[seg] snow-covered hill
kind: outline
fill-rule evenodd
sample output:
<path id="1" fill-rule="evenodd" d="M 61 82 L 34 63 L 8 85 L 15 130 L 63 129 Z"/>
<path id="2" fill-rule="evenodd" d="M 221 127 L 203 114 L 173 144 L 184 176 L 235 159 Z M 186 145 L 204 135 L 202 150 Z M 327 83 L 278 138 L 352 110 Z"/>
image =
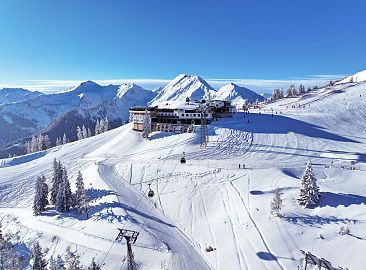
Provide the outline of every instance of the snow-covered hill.
<path id="1" fill-rule="evenodd" d="M 247 100 L 250 103 L 255 103 L 256 101 L 260 102 L 265 100 L 266 99 L 262 96 L 258 94 L 247 88 L 239 86 L 233 83 L 231 83 L 221 87 L 218 91 L 215 96 L 216 99 L 225 100 L 230 100 L 234 106 L 235 105 L 238 108 L 242 108 L 244 103 L 245 104 Z"/>
<path id="2" fill-rule="evenodd" d="M 352 83 L 356 83 L 366 81 L 366 70 L 359 72 L 353 75 L 349 76 L 338 82 L 337 83 L 337 84 Z"/>
<path id="3" fill-rule="evenodd" d="M 167 101 L 185 101 L 187 97 L 193 100 L 207 99 L 214 96 L 216 92 L 208 83 L 198 76 L 188 75 L 184 74 L 180 74 L 175 78 L 166 86 L 162 89 L 157 92 L 159 94 L 152 100 L 151 104 L 155 105 L 156 104 L 163 103 Z"/>
<path id="4" fill-rule="evenodd" d="M 136 260 L 142 269 L 296 269 L 301 255 L 300 250 L 309 251 L 330 261 L 334 267 L 340 266 L 361 270 L 366 263 L 364 252 L 366 248 L 366 191 L 365 186 L 366 154 L 366 83 L 349 84 L 319 89 L 300 97 L 284 99 L 270 103 L 259 111 L 253 110 L 248 114 L 237 113 L 234 118 L 216 121 L 209 125 L 209 143 L 206 149 L 200 147 L 200 126 L 191 134 L 153 133 L 147 141 L 128 124 L 97 136 L 29 155 L 0 161 L 0 217 L 4 233 L 13 232 L 20 251 L 29 258 L 29 249 L 34 241 L 39 241 L 44 248 L 48 248 L 46 257 L 63 255 L 67 246 L 78 251 L 85 266 L 93 257 L 107 269 L 126 269 L 126 262 L 122 260 L 126 249 L 125 243 L 115 243 L 118 228 L 134 229 L 141 233 L 133 247 Z M 74 212 L 67 215 L 58 214 L 51 208 L 43 215 L 34 217 L 31 210 L 35 179 L 43 172 L 50 183 L 53 158 L 59 159 L 67 166 L 73 189 L 78 169 L 83 173 L 89 196 L 93 199 L 90 219 L 83 219 Z M 300 179 L 308 159 L 313 162 L 313 171 L 321 191 L 320 205 L 313 208 L 301 208 L 296 201 L 299 195 Z M 270 204 L 277 186 L 283 194 L 282 219 L 270 219 Z M 187 164 L 179 164 L 182 151 L 186 153 Z M 153 198 L 146 197 L 149 186 L 156 192 Z M 350 229 L 344 236 L 338 233 L 341 227 Z M 351 161 L 356 162 L 355 170 L 348 170 Z"/>

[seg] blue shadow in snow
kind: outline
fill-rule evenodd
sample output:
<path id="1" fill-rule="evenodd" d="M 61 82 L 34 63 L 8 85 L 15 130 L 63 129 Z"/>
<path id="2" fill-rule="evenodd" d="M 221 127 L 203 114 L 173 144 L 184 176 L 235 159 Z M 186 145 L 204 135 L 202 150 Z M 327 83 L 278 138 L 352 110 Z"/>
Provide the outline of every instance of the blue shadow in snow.
<path id="1" fill-rule="evenodd" d="M 303 226 L 308 226 L 308 225 L 321 228 L 319 227 L 322 225 L 335 223 L 338 224 L 344 224 L 351 223 L 356 224 L 358 220 L 350 219 L 344 219 L 333 216 L 323 217 L 316 215 L 302 215 L 302 216 L 294 214 L 295 215 L 289 215 L 283 216 L 283 218 L 282 219 L 291 223 L 296 224 Z"/>
<path id="2" fill-rule="evenodd" d="M 291 132 L 302 135 L 315 138 L 326 139 L 335 141 L 359 143 L 359 142 L 349 138 L 326 131 L 326 129 L 320 126 L 315 125 L 299 120 L 287 117 L 283 115 L 276 115 L 272 118 L 270 114 L 255 114 L 251 113 L 242 119 L 242 124 L 238 124 L 240 117 L 236 117 L 232 120 L 230 120 L 223 122 L 218 122 L 214 125 L 218 126 L 232 128 L 233 122 L 235 122 L 236 129 L 248 132 L 268 134 L 287 134 Z M 247 123 L 248 118 L 250 122 Z"/>
<path id="3" fill-rule="evenodd" d="M 320 202 L 319 203 L 319 207 L 324 207 L 328 206 L 336 208 L 336 207 L 341 206 L 347 207 L 351 205 L 359 205 L 363 204 L 366 205 L 366 197 L 358 195 L 350 194 L 337 193 L 325 192 L 321 192 Z"/>
<path id="4" fill-rule="evenodd" d="M 42 151 L 30 154 L 24 155 L 25 156 L 14 157 L 12 160 L 5 164 L 5 167 L 18 165 L 32 161 L 42 157 L 46 155 L 47 151 L 48 150 L 43 150 L 45 151 Z"/>
<path id="5" fill-rule="evenodd" d="M 301 178 L 297 175 L 296 174 L 293 170 L 285 168 L 286 169 L 282 169 L 282 172 L 286 175 L 293 178 L 299 179 Z"/>
<path id="6" fill-rule="evenodd" d="M 265 193 L 262 191 L 257 190 L 254 190 L 250 191 L 250 194 L 253 195 L 262 195 Z"/>
<path id="7" fill-rule="evenodd" d="M 268 252 L 258 252 L 256 253 L 259 258 L 263 260 L 270 261 L 277 261 L 277 257 L 272 254 Z"/>
<path id="8" fill-rule="evenodd" d="M 149 141 L 157 139 L 159 139 L 172 136 L 177 135 L 178 135 L 178 133 L 170 132 L 164 132 L 160 131 L 162 132 L 157 132 L 153 134 L 153 135 L 148 138 Z"/>

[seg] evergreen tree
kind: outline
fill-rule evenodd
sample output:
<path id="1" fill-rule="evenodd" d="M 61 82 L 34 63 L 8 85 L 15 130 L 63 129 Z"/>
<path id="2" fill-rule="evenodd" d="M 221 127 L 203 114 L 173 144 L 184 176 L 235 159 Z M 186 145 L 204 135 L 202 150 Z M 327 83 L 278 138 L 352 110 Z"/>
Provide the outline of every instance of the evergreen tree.
<path id="1" fill-rule="evenodd" d="M 59 136 L 56 140 L 55 145 L 58 146 L 62 145 L 62 140 Z"/>
<path id="2" fill-rule="evenodd" d="M 80 257 L 75 250 L 75 252 L 71 252 L 70 247 L 67 247 L 66 251 L 65 260 L 67 267 L 68 270 L 82 270 L 82 267 L 80 263 Z"/>
<path id="3" fill-rule="evenodd" d="M 52 255 L 49 262 L 50 270 L 57 270 L 57 262 L 53 257 Z"/>
<path id="4" fill-rule="evenodd" d="M 80 214 L 86 214 L 88 210 L 88 203 L 82 175 L 80 171 L 78 172 L 78 176 L 76 180 L 76 184 L 75 201 L 75 206 L 77 210 Z"/>
<path id="5" fill-rule="evenodd" d="M 98 118 L 96 121 L 95 131 L 95 135 L 98 135 L 100 131 L 100 123 Z"/>
<path id="6" fill-rule="evenodd" d="M 83 139 L 83 136 L 82 131 L 80 127 L 81 126 L 77 126 L 77 139 L 79 140 Z"/>
<path id="7" fill-rule="evenodd" d="M 10 240 L 10 237 L 4 237 L 0 229 L 0 269 L 3 270 L 17 270 L 22 269 L 23 259 L 23 257 L 18 256 L 15 252 L 14 247 Z M 1 228 L 1 223 L 0 226 Z"/>
<path id="8" fill-rule="evenodd" d="M 297 96 L 297 92 L 295 86 L 293 85 L 292 84 L 288 90 L 287 89 L 287 93 L 286 97 L 292 97 Z"/>
<path id="9" fill-rule="evenodd" d="M 99 125 L 99 133 L 97 134 L 100 134 L 104 132 L 105 120 L 103 119 L 101 119 Z"/>
<path id="10" fill-rule="evenodd" d="M 33 203 L 33 211 L 34 215 L 39 215 L 42 211 L 42 182 L 41 177 L 38 177 L 37 181 L 36 182 L 35 191 L 35 195 Z"/>
<path id="11" fill-rule="evenodd" d="M 84 124 L 82 127 L 82 136 L 84 139 L 88 137 L 87 130 Z"/>
<path id="12" fill-rule="evenodd" d="M 316 179 L 312 171 L 312 165 L 310 161 L 309 161 L 306 168 L 303 176 L 301 180 L 301 184 L 300 195 L 298 201 L 299 204 L 305 206 L 305 207 L 314 206 L 318 204 L 319 200 L 319 187 L 317 186 Z"/>
<path id="13" fill-rule="evenodd" d="M 33 247 L 32 253 L 32 257 L 33 261 L 32 268 L 34 270 L 46 270 L 47 268 L 47 262 L 42 251 L 41 247 L 38 242 L 36 242 Z"/>
<path id="14" fill-rule="evenodd" d="M 52 184 L 50 194 L 51 192 L 50 199 L 51 203 L 55 205 L 56 203 L 56 199 L 58 192 L 58 187 L 60 183 L 62 174 L 62 167 L 61 162 L 57 163 L 56 159 L 54 159 L 53 164 L 53 171 Z"/>
<path id="15" fill-rule="evenodd" d="M 62 176 L 59 184 L 58 187 L 55 206 L 57 211 L 61 212 L 67 212 L 70 210 L 72 202 L 72 195 L 70 185 L 68 178 L 67 171 L 65 167 L 63 167 L 62 170 Z"/>
<path id="16" fill-rule="evenodd" d="M 70 211 L 71 206 L 72 202 L 72 194 L 70 186 L 70 183 L 68 177 L 66 168 L 64 168 L 63 171 L 63 186 L 64 188 L 63 195 L 65 199 L 64 200 L 64 208 L 66 212 Z"/>
<path id="17" fill-rule="evenodd" d="M 33 135 L 32 138 L 30 145 L 30 153 L 32 153 L 38 151 L 38 148 L 37 139 L 35 135 Z"/>
<path id="18" fill-rule="evenodd" d="M 87 137 L 92 137 L 92 134 L 90 128 L 88 128 L 87 131 Z"/>
<path id="19" fill-rule="evenodd" d="M 66 144 L 68 141 L 66 134 L 64 133 L 62 141 L 62 144 Z"/>
<path id="20" fill-rule="evenodd" d="M 46 179 L 44 175 L 42 175 L 40 181 L 41 179 L 41 191 L 42 189 L 41 195 L 42 211 L 44 211 L 49 203 L 48 198 L 48 186 L 46 182 Z"/>
<path id="21" fill-rule="evenodd" d="M 95 258 L 93 258 L 91 263 L 89 267 L 88 266 L 88 270 L 101 270 L 100 264 L 99 266 L 95 261 Z"/>
<path id="22" fill-rule="evenodd" d="M 26 143 L 26 153 L 28 154 L 32 153 L 31 147 L 31 143 L 32 142 L 28 141 Z"/>
<path id="23" fill-rule="evenodd" d="M 64 185 L 63 181 L 61 181 L 58 186 L 56 200 L 55 207 L 57 211 L 61 213 L 65 212 L 65 204 L 64 189 Z"/>
<path id="24" fill-rule="evenodd" d="M 109 130 L 109 122 L 107 116 L 106 116 L 104 120 L 103 132 L 105 132 Z"/>
<path id="25" fill-rule="evenodd" d="M 65 264 L 61 256 L 59 255 L 57 256 L 56 265 L 56 270 L 66 270 Z"/>
<path id="26" fill-rule="evenodd" d="M 300 84 L 299 87 L 299 94 L 305 94 L 306 93 L 304 85 Z"/>
<path id="27" fill-rule="evenodd" d="M 276 217 L 282 217 L 281 210 L 283 205 L 282 201 L 281 196 L 283 193 L 281 193 L 279 188 L 277 187 L 275 190 L 274 196 L 271 202 L 271 216 Z"/>

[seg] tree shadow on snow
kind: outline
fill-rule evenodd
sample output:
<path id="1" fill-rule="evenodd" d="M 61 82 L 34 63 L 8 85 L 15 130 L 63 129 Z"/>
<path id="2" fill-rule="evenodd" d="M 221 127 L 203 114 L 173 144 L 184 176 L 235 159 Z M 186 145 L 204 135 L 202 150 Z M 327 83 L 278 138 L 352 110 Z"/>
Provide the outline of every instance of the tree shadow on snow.
<path id="1" fill-rule="evenodd" d="M 300 177 L 298 176 L 296 171 L 292 169 L 290 169 L 284 168 L 286 169 L 282 169 L 282 172 L 286 175 L 293 178 L 300 179 Z"/>
<path id="2" fill-rule="evenodd" d="M 299 215 L 293 214 L 295 215 L 283 215 L 282 219 L 291 223 L 296 224 L 303 226 L 304 225 L 308 225 L 320 228 L 320 225 L 330 224 L 335 223 L 339 223 L 344 224 L 351 223 L 355 224 L 358 220 L 350 219 L 346 219 L 340 218 L 333 216 L 323 217 L 316 215 Z"/>
<path id="3" fill-rule="evenodd" d="M 319 207 L 324 207 L 328 206 L 336 208 L 339 206 L 342 206 L 347 207 L 351 205 L 356 205 L 365 204 L 366 206 L 366 197 L 358 195 L 350 194 L 337 193 L 327 192 L 321 192 L 320 202 L 319 203 Z"/>
<path id="4" fill-rule="evenodd" d="M 277 261 L 277 257 L 272 254 L 268 252 L 258 252 L 256 253 L 259 258 L 263 260 L 270 261 Z"/>
<path id="5" fill-rule="evenodd" d="M 97 200 L 103 197 L 111 195 L 117 195 L 114 191 L 110 190 L 97 189 L 91 188 L 90 189 L 86 189 L 86 194 L 89 199 L 89 200 L 94 201 L 92 200 Z"/>
<path id="6" fill-rule="evenodd" d="M 116 220 L 119 222 L 125 221 L 129 221 L 137 224 L 140 222 L 128 213 L 138 215 L 144 218 L 146 218 L 160 223 L 166 225 L 170 227 L 175 227 L 175 226 L 160 219 L 154 216 L 140 211 L 134 208 L 123 203 L 117 202 L 111 203 L 102 203 L 95 206 L 91 209 L 90 215 L 94 217 L 95 219 L 100 220 L 107 220 L 108 222 L 112 222 Z M 121 208 L 127 212 L 127 215 L 116 215 L 113 210 L 113 208 Z"/>

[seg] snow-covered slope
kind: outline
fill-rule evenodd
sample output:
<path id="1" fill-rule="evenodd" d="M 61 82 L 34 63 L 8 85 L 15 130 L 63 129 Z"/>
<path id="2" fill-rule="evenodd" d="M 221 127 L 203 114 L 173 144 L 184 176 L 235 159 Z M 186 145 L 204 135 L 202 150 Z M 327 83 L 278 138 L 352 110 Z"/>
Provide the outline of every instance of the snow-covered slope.
<path id="1" fill-rule="evenodd" d="M 295 270 L 301 255 L 300 250 L 309 251 L 330 261 L 334 267 L 339 266 L 362 270 L 366 262 L 364 251 L 366 247 L 366 193 L 364 177 L 366 166 L 366 111 L 366 82 L 356 85 L 340 85 L 317 90 L 301 97 L 283 99 L 267 105 L 259 111 L 254 110 L 249 114 L 236 113 L 234 118 L 216 121 L 209 125 L 209 143 L 206 149 L 200 147 L 200 127 L 196 126 L 196 132 L 188 134 L 153 133 L 148 140 L 143 140 L 140 134 L 131 130 L 131 123 L 106 133 L 46 151 L 0 161 L 4 165 L 0 170 L 0 217 L 3 231 L 16 233 L 19 249 L 29 257 L 29 248 L 34 241 L 39 240 L 42 246 L 48 248 L 47 257 L 63 254 L 67 246 L 78 250 L 85 265 L 95 256 L 97 263 L 104 263 L 104 269 L 126 269 L 126 263 L 120 259 L 125 255 L 126 245 L 113 243 L 120 227 L 140 231 L 137 242 L 133 246 L 136 260 L 142 269 L 284 269 Z M 78 170 L 82 172 L 93 203 L 90 218 L 85 220 L 73 212 L 67 215 L 60 215 L 51 208 L 43 215 L 34 218 L 31 211 L 34 181 L 43 172 L 50 183 L 53 158 L 59 159 L 67 166 L 73 188 Z M 297 203 L 302 173 L 308 160 L 313 162 L 314 173 L 321 191 L 320 205 L 313 208 L 302 208 Z M 282 219 L 270 219 L 270 204 L 277 186 L 283 194 Z M 343 235 L 337 233 L 341 227 L 347 227 L 351 233 Z M 182 151 L 186 153 L 187 164 L 179 164 Z M 152 199 L 146 196 L 149 186 L 156 192 Z M 351 161 L 356 161 L 356 170 L 348 170 Z"/>
<path id="2" fill-rule="evenodd" d="M 338 82 L 336 83 L 339 84 L 349 83 L 351 82 L 356 83 L 364 81 L 366 81 L 366 70 L 359 72 L 353 75 L 349 76 Z"/>
<path id="3" fill-rule="evenodd" d="M 257 101 L 262 102 L 260 101 L 264 101 L 264 97 L 256 93 L 251 90 L 244 87 L 239 86 L 233 83 L 231 83 L 221 87 L 216 94 L 215 98 L 217 99 L 224 100 L 229 100 L 233 103 L 232 104 L 239 108 L 242 108 L 243 104 L 247 101 L 251 103 L 255 103 Z"/>
<path id="4" fill-rule="evenodd" d="M 25 89 L 17 88 L 2 88 L 4 89 L 0 89 L 0 105 L 5 103 L 9 103 L 18 102 L 37 97 L 38 96 L 43 95 L 42 93 L 35 91 L 30 91 Z"/>
<path id="5" fill-rule="evenodd" d="M 216 91 L 205 81 L 201 77 L 192 75 L 180 74 L 161 90 L 156 92 L 159 94 L 152 100 L 151 104 L 155 105 L 161 103 L 168 101 L 185 101 L 187 97 L 193 100 L 207 99 L 215 95 Z"/>

